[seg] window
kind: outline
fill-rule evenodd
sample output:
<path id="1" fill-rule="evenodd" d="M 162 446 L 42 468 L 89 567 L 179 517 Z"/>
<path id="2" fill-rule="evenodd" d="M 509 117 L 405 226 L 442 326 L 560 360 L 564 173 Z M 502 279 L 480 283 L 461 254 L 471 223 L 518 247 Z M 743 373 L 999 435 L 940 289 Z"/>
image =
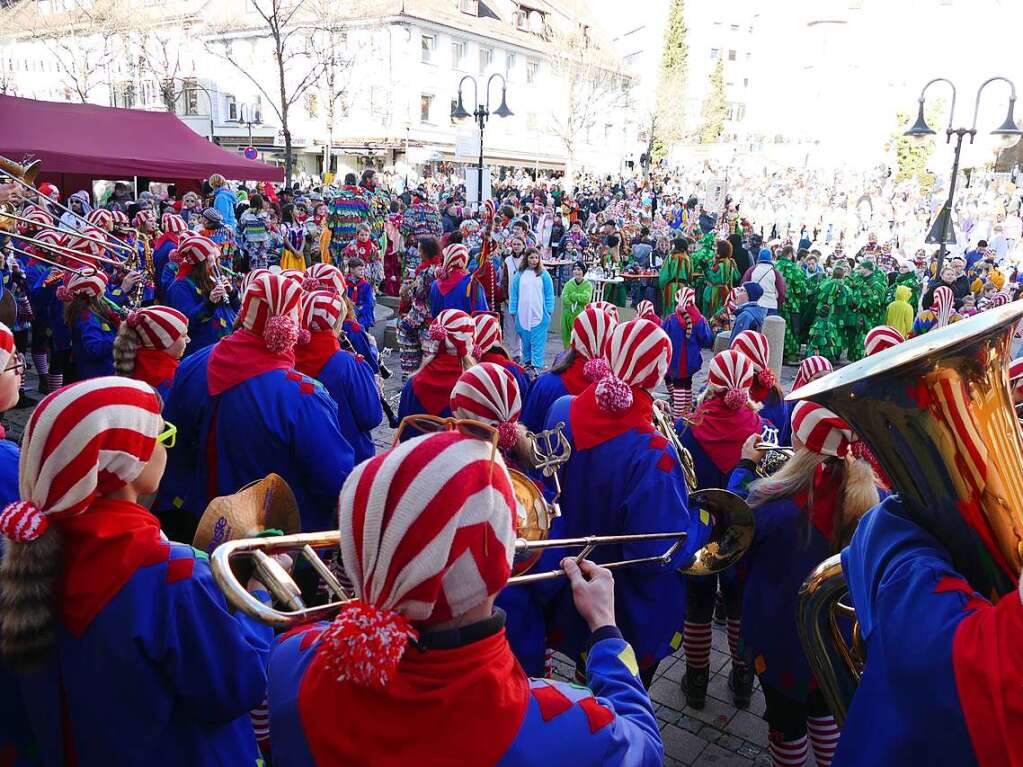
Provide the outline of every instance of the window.
<path id="1" fill-rule="evenodd" d="M 421 122 L 425 123 L 429 123 L 433 99 L 433 95 L 423 94 L 422 93 L 420 103 L 420 112 Z"/>
<path id="2" fill-rule="evenodd" d="M 449 122 L 451 126 L 457 124 L 454 114 L 457 108 L 458 100 L 453 98 L 450 102 L 450 113 L 449 111 L 450 118 Z"/>
<path id="3" fill-rule="evenodd" d="M 493 49 L 488 47 L 480 47 L 479 52 L 479 70 L 481 73 L 486 72 L 493 62 Z"/>
<path id="4" fill-rule="evenodd" d="M 529 25 L 528 15 L 525 10 L 519 9 L 513 13 L 513 21 L 516 28 L 520 30 L 528 31 Z"/>
<path id="5" fill-rule="evenodd" d="M 253 122 L 258 124 L 262 122 L 261 115 L 261 95 L 256 95 L 256 101 L 252 108 L 253 114 L 252 118 Z"/>
<path id="6" fill-rule="evenodd" d="M 720 50 L 716 48 L 712 48 L 710 51 L 710 56 L 711 60 L 716 60 L 720 58 Z"/>
<path id="7" fill-rule="evenodd" d="M 517 62 L 517 57 L 515 53 L 511 52 L 506 54 L 505 78 L 510 80 L 511 74 L 515 67 Z"/>
<path id="8" fill-rule="evenodd" d="M 746 105 L 741 103 L 736 105 L 735 116 L 735 121 L 740 122 L 744 119 L 746 111 Z"/>
<path id="9" fill-rule="evenodd" d="M 527 130 L 532 131 L 536 131 L 538 128 L 538 120 L 537 113 L 533 112 L 529 112 L 526 116 L 526 124 Z"/>
<path id="10" fill-rule="evenodd" d="M 424 63 L 429 63 L 432 61 L 432 57 L 435 44 L 435 40 L 434 36 L 424 35 L 421 38 L 421 61 Z"/>
<path id="11" fill-rule="evenodd" d="M 318 99 L 316 93 L 306 93 L 304 98 L 305 104 L 305 108 L 307 115 L 310 119 L 318 118 Z"/>
<path id="12" fill-rule="evenodd" d="M 749 85 L 749 78 L 744 78 L 743 81 L 743 87 L 748 87 Z"/>
<path id="13" fill-rule="evenodd" d="M 135 84 L 129 81 L 125 81 L 120 84 L 115 95 L 116 106 L 124 108 L 131 108 L 135 106 Z"/>
<path id="14" fill-rule="evenodd" d="M 731 61 L 735 61 L 736 59 L 736 50 L 732 49 L 731 48 L 728 52 L 728 60 Z"/>
<path id="15" fill-rule="evenodd" d="M 738 32 L 739 30 L 739 25 L 735 24 L 731 24 L 733 25 L 730 25 L 730 30 L 733 32 Z"/>
<path id="16" fill-rule="evenodd" d="M 535 83 L 538 77 L 540 68 L 540 61 L 533 59 L 527 60 L 526 73 L 526 81 L 529 85 Z"/>
<path id="17" fill-rule="evenodd" d="M 227 119 L 230 121 L 238 121 L 239 117 L 238 105 L 236 99 L 233 95 L 226 95 L 227 109 Z"/>
<path id="18" fill-rule="evenodd" d="M 187 78 L 184 82 L 184 114 L 187 116 L 196 116 L 199 114 L 198 107 L 198 89 L 194 80 Z"/>
<path id="19" fill-rule="evenodd" d="M 456 69 L 461 69 L 466 50 L 466 46 L 465 42 L 459 41 L 453 41 L 451 45 L 452 63 L 452 67 Z"/>
<path id="20" fill-rule="evenodd" d="M 461 12 L 474 16 L 479 16 L 479 0 L 459 0 L 459 8 Z"/>
<path id="21" fill-rule="evenodd" d="M 613 127 L 612 123 L 606 123 L 604 126 L 604 140 L 608 142 L 611 138 Z"/>

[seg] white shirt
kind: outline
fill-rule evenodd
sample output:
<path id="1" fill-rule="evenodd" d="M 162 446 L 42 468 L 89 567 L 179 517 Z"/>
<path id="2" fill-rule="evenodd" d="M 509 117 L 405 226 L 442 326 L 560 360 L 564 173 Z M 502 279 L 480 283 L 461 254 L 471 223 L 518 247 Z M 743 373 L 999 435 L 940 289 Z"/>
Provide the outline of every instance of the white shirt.
<path id="1" fill-rule="evenodd" d="M 756 302 L 761 306 L 767 309 L 778 310 L 778 297 L 776 281 L 776 270 L 772 263 L 759 263 L 754 266 L 750 277 L 750 281 L 760 284 L 763 289 L 763 296 Z"/>
<path id="2" fill-rule="evenodd" d="M 531 330 L 541 324 L 543 319 L 544 303 L 544 292 L 542 280 L 532 269 L 526 269 L 520 273 L 519 279 L 517 316 L 519 325 L 525 330 Z"/>

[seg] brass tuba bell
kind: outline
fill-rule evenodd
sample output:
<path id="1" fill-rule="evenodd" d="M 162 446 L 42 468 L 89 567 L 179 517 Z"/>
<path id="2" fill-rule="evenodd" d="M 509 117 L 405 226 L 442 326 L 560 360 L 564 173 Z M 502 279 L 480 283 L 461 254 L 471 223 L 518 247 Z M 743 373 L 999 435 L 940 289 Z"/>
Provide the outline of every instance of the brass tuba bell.
<path id="1" fill-rule="evenodd" d="M 1014 411 L 1007 373 L 1013 332 L 1023 314 L 1023 302 L 1014 302 L 900 344 L 814 381 L 792 393 L 788 399 L 812 401 L 825 406 L 845 420 L 873 452 L 914 521 L 937 538 L 951 555 L 955 567 L 979 593 L 995 598 L 1015 588 L 1023 565 L 1023 433 Z M 862 651 L 846 646 L 839 627 L 840 603 L 847 592 L 841 580 L 841 563 L 836 559 L 818 568 L 803 584 L 798 628 L 811 666 L 840 724 L 857 683 Z"/>

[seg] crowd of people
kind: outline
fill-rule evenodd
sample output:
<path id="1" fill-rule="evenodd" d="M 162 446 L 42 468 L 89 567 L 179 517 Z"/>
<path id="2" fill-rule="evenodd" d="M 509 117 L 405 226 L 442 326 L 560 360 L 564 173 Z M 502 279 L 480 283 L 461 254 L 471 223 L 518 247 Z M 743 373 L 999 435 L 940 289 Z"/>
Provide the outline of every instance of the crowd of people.
<path id="1" fill-rule="evenodd" d="M 718 210 L 700 204 L 698 175 L 656 173 L 646 179 L 582 179 L 571 193 L 554 183 L 509 179 L 478 209 L 457 185 L 430 184 L 392 193 L 371 169 L 337 187 L 239 189 L 215 174 L 198 191 L 164 199 L 119 187 L 97 208 L 87 192 L 3 185 L 4 290 L 14 296 L 15 314 L 0 330 L 0 411 L 35 404 L 20 446 L 0 441 L 0 672 L 5 684 L 0 750 L 15 765 L 398 765 L 661 764 L 665 753 L 648 689 L 662 660 L 682 649 L 686 705 L 706 706 L 714 614 L 727 626 L 731 701 L 748 708 L 757 677 L 764 694 L 774 765 L 825 765 L 1010 764 L 1021 743 L 1018 629 L 1023 623 L 1018 567 L 984 584 L 968 582 L 952 554 L 915 520 L 884 468 L 849 423 L 819 404 L 789 402 L 770 363 L 769 316 L 785 319 L 784 357 L 798 367 L 795 390 L 851 362 L 1016 298 L 1015 245 L 980 238 L 947 255 L 913 251 L 915 235 L 860 218 L 854 232 L 812 212 L 812 176 L 739 178 Z M 302 532 L 340 530 L 340 549 L 329 558 L 355 596 L 333 619 L 279 632 L 230 606 L 211 574 L 207 554 L 188 545 L 207 506 L 273 473 L 295 494 Z M 811 569 L 839 551 L 867 650 L 864 682 L 840 731 L 798 638 L 798 589 Z M 754 511 L 755 533 L 738 564 L 713 572 L 687 570 L 720 531 L 696 490 L 729 489 Z M 392 447 L 379 451 L 372 437 L 390 406 L 381 393 L 382 363 L 373 334 L 380 295 L 394 298 L 402 382 Z M 664 541 L 628 541 L 595 549 L 580 561 L 554 549 L 526 557 L 516 542 L 540 507 L 551 539 L 685 531 L 666 563 Z M 294 578 L 309 605 L 322 600 L 311 568 L 294 567 Z M 791 458 L 771 474 L 763 469 L 766 445 L 790 447 Z M 551 678 L 554 652 L 575 664 L 578 685 Z M 784 197 L 805 203 L 801 213 L 749 213 Z M 972 526 L 977 550 L 1004 564 L 1000 544 Z M 243 585 L 255 599 L 270 605 L 268 585 L 246 572 Z M 509 579 L 530 569 L 566 576 L 522 585 Z M 1020 200 L 1004 189 L 1002 237 Z M 649 562 L 612 573 L 601 565 L 634 557 Z M 26 387 L 27 354 L 37 375 L 40 403 Z M 536 437 L 545 431 L 562 449 L 545 457 Z M 559 335 L 564 346 L 549 365 L 547 344 Z M 1012 368 L 1013 387 L 1022 398 L 1023 369 Z"/>

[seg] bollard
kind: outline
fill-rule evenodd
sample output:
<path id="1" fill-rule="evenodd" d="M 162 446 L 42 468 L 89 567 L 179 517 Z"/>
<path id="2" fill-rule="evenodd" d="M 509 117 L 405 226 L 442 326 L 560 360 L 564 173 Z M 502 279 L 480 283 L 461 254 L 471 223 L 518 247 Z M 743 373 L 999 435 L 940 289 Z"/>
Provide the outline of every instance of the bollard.
<path id="1" fill-rule="evenodd" d="M 713 348 L 714 355 L 729 348 L 730 331 L 722 331 L 717 333 L 714 339 Z"/>
<path id="2" fill-rule="evenodd" d="M 765 318 L 762 332 L 768 339 L 770 350 L 770 366 L 780 380 L 783 359 L 786 322 L 781 316 L 772 315 Z"/>

